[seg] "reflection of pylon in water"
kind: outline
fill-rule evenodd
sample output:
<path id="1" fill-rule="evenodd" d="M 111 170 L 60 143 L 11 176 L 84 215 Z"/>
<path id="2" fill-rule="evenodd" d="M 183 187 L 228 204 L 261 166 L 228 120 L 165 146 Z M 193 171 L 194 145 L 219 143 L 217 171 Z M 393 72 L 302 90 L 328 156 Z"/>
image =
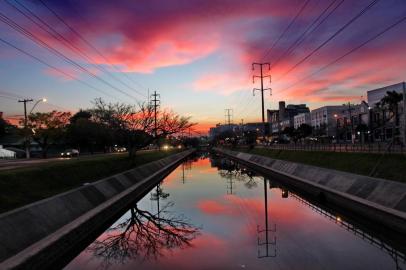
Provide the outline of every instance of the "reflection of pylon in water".
<path id="1" fill-rule="evenodd" d="M 264 178 L 264 195 L 265 217 L 265 226 L 263 230 L 261 230 L 259 225 L 257 225 L 258 247 L 258 258 L 272 257 L 276 257 L 276 235 L 273 236 L 273 238 L 269 235 L 272 233 L 276 233 L 276 225 L 275 223 L 273 227 L 269 228 L 268 215 L 268 208 L 267 187 L 267 179 Z M 261 254 L 260 247 L 263 247 L 261 246 L 265 246 L 265 254 Z M 264 234 L 265 241 L 261 241 L 261 234 Z"/>
<path id="2" fill-rule="evenodd" d="M 228 195 L 232 195 L 236 193 L 234 193 L 235 191 L 234 180 L 232 176 L 230 175 L 231 176 L 227 178 L 227 193 Z"/>
<path id="3" fill-rule="evenodd" d="M 185 163 L 182 163 L 182 183 L 185 184 Z"/>
<path id="4" fill-rule="evenodd" d="M 170 194 L 163 191 L 163 189 L 161 185 L 162 184 L 158 184 L 156 187 L 156 191 L 155 192 L 151 192 L 151 197 L 150 199 L 154 201 L 157 200 L 159 200 L 159 198 L 164 199 L 166 199 Z"/>

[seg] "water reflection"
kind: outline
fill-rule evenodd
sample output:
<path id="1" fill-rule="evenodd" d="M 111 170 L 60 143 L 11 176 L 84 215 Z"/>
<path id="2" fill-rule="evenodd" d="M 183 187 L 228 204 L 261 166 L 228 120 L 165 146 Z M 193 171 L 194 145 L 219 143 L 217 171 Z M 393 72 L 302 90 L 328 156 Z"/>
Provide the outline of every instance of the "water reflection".
<path id="1" fill-rule="evenodd" d="M 271 224 L 269 221 L 270 212 L 268 202 L 268 198 L 267 181 L 270 189 L 276 188 L 281 190 L 281 198 L 286 199 L 290 197 L 298 201 L 315 212 L 330 220 L 339 226 L 352 233 L 369 244 L 384 251 L 393 259 L 396 270 L 403 270 L 402 265 L 406 264 L 406 254 L 398 250 L 383 240 L 365 232 L 359 225 L 345 221 L 342 217 L 327 210 L 325 210 L 311 203 L 291 191 L 289 195 L 289 190 L 280 184 L 271 182 L 271 181 L 263 177 L 264 193 L 264 229 L 257 225 L 257 239 L 258 247 L 264 246 L 264 253 L 262 253 L 260 248 L 258 250 L 258 258 L 277 257 L 276 246 L 276 223 Z M 224 157 L 211 158 L 211 165 L 218 168 L 219 175 L 227 181 L 227 194 L 234 194 L 232 186 L 234 180 L 245 182 L 244 186 L 249 189 L 258 187 L 256 179 L 254 177 L 259 175 L 242 165 Z M 261 235 L 264 235 L 264 239 L 261 241 Z"/>
<path id="2" fill-rule="evenodd" d="M 124 264 L 129 260 L 143 260 L 156 259 L 164 255 L 164 253 L 172 249 L 189 247 L 192 240 L 195 239 L 199 232 L 199 228 L 194 226 L 183 216 L 175 216 L 169 209 L 175 204 L 168 202 L 155 214 L 145 210 L 139 209 L 137 205 L 130 209 L 130 217 L 112 227 L 104 234 L 102 238 L 95 241 L 89 246 L 87 250 L 93 253 L 94 257 L 101 259 L 104 269 L 116 263 Z"/>
<path id="3" fill-rule="evenodd" d="M 402 269 L 405 265 L 404 250 L 390 241 L 348 218 L 345 214 L 335 212 L 316 202 L 306 200 L 294 191 L 283 186 L 275 179 L 267 179 L 243 166 L 228 159 L 211 156 L 209 157 L 197 157 L 182 164 L 162 182 L 134 206 L 66 267 L 68 269 L 97 269 L 101 266 L 112 269 L 224 269 L 358 269 Z"/>

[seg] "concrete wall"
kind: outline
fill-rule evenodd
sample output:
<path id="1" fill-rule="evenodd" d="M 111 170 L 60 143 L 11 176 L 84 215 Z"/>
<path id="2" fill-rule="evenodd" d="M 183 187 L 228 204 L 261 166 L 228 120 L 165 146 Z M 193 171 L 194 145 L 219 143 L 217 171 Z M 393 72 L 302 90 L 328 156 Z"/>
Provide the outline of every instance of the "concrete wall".
<path id="1" fill-rule="evenodd" d="M 265 174 L 269 173 L 278 175 L 280 179 L 302 190 L 317 196 L 321 195 L 330 202 L 361 215 L 383 225 L 387 226 L 392 229 L 406 234 L 406 184 L 382 179 L 369 177 L 328 169 L 286 161 L 278 160 L 256 155 L 216 148 L 213 150 L 226 155 L 256 169 Z"/>
<path id="2" fill-rule="evenodd" d="M 0 269 L 45 269 L 64 254 L 78 242 L 84 239 L 92 232 L 98 229 L 130 204 L 138 199 L 170 172 L 185 158 L 195 150 L 188 150 L 141 166 L 131 170 L 94 182 L 78 188 L 0 215 Z"/>

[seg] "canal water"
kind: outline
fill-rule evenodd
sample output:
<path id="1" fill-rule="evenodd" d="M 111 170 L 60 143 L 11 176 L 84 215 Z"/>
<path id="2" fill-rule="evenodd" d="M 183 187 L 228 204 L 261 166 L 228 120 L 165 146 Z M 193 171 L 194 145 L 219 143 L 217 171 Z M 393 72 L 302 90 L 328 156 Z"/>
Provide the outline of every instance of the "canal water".
<path id="1" fill-rule="evenodd" d="M 184 162 L 141 200 L 134 203 L 130 209 L 66 266 L 66 269 L 206 269 L 378 269 L 406 269 L 404 254 L 392 244 L 351 222 L 343 216 L 311 203 L 304 198 L 281 186 L 276 179 L 267 179 L 230 160 L 219 157 L 203 156 Z"/>

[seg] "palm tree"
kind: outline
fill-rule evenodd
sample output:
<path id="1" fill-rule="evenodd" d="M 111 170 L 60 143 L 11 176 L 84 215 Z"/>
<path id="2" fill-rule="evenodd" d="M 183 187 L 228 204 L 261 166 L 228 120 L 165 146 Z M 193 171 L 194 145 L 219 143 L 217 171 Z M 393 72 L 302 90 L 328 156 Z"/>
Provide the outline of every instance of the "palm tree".
<path id="1" fill-rule="evenodd" d="M 385 96 L 381 99 L 381 103 L 384 105 L 387 105 L 388 109 L 392 116 L 391 115 L 391 119 L 393 116 L 395 120 L 395 125 L 398 126 L 399 124 L 399 105 L 398 105 L 403 99 L 403 94 L 395 92 L 396 91 L 388 91 L 386 96 Z"/>
<path id="2" fill-rule="evenodd" d="M 400 126 L 399 125 L 399 104 L 403 99 L 403 94 L 399 93 L 395 91 L 388 91 L 386 95 L 381 100 L 381 105 L 387 107 L 388 110 L 390 114 L 390 116 L 387 121 L 388 121 L 393 118 L 394 120 L 394 125 L 392 125 L 392 133 L 393 139 L 394 139 L 396 127 Z"/>

